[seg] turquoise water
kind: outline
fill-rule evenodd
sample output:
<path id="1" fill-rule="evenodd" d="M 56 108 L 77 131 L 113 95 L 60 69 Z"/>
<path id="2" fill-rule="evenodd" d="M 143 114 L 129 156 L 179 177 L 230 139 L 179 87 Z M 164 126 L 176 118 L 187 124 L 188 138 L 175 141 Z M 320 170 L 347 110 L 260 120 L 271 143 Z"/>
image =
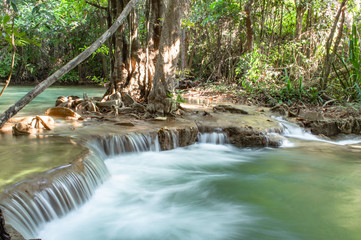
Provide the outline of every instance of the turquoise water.
<path id="1" fill-rule="evenodd" d="M 93 87 L 78 87 L 80 86 L 73 87 L 65 86 L 67 87 L 57 86 L 55 87 L 49 87 L 42 93 L 38 96 L 30 103 L 23 109 L 19 112 L 17 116 L 21 116 L 25 115 L 34 114 L 40 115 L 44 113 L 47 109 L 55 106 L 55 102 L 58 96 L 69 96 L 73 95 L 77 96 L 82 97 L 85 91 L 89 97 L 99 97 L 103 96 L 105 92 L 105 88 Z M 6 89 L 4 95 L 0 99 L 0 113 L 4 112 L 11 106 L 16 103 L 19 99 L 28 93 L 33 87 L 17 87 L 11 86 Z"/>
<path id="2" fill-rule="evenodd" d="M 301 133 L 287 134 L 290 147 L 277 149 L 240 149 L 227 145 L 199 144 L 164 152 L 151 152 L 128 154 L 111 157 L 105 161 L 111 175 L 109 179 L 97 189 L 93 197 L 86 204 L 62 218 L 49 223 L 39 233 L 39 238 L 49 240 L 115 239 L 136 240 L 158 239 L 207 240 L 229 239 L 262 240 L 294 239 L 301 240 L 358 240 L 361 234 L 361 148 L 334 144 L 330 141 L 320 141 L 317 137 Z M 51 166 L 65 164 L 72 160 L 72 156 L 79 153 L 83 150 L 69 140 L 54 137 L 33 140 L 0 135 L 1 145 L 1 186 L 16 181 L 30 174 L 44 171 Z M 85 91 L 90 96 L 102 96 L 106 90 L 100 88 L 62 87 L 48 88 L 18 115 L 40 114 L 53 105 L 58 96 L 76 95 L 82 96 Z M 0 111 L 6 110 L 8 106 L 32 89 L 28 87 L 10 87 L 0 99 Z"/>
<path id="3" fill-rule="evenodd" d="M 84 151 L 84 148 L 77 145 L 69 139 L 51 136 L 45 138 L 41 136 L 23 137 L 15 137 L 10 134 L 0 134 L 0 191 L 5 185 L 15 183 L 20 181 L 26 177 L 33 175 L 40 172 L 44 172 L 50 169 L 67 164 Z M 49 108 L 53 107 L 58 96 L 64 96 L 77 95 L 82 97 L 84 92 L 87 92 L 89 97 L 101 96 L 105 93 L 105 88 L 85 87 L 50 87 L 37 97 L 14 117 L 29 115 L 42 115 Z M 29 87 L 14 87 L 10 86 L 6 90 L 4 94 L 0 99 L 0 114 L 26 94 L 33 88 Z"/>
<path id="4" fill-rule="evenodd" d="M 39 234 L 40 238 L 49 240 L 72 239 L 137 239 L 141 240 L 150 239 L 243 239 L 247 240 L 300 239 L 328 240 L 333 239 L 361 239 L 361 160 L 359 152 L 354 152 L 343 146 L 337 146 L 325 143 L 310 142 L 295 140 L 296 147 L 277 149 L 240 149 L 225 145 L 199 144 L 188 147 L 165 152 L 150 152 L 118 156 L 105 160 L 112 177 L 98 189 L 92 199 L 82 207 L 63 218 L 49 223 Z"/>

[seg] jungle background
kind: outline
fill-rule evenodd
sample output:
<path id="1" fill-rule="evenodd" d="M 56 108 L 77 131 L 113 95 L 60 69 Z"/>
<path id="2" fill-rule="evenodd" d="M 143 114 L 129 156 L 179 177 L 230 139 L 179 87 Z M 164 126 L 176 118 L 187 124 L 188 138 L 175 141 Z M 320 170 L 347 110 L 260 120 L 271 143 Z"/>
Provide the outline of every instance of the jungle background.
<path id="1" fill-rule="evenodd" d="M 185 85 L 200 88 L 219 93 L 229 93 L 252 102 L 273 105 L 280 103 L 291 104 L 295 103 L 320 105 L 329 104 L 347 104 L 352 107 L 359 108 L 361 93 L 360 1 L 334 0 L 202 0 L 198 1 L 187 0 L 179 2 L 183 11 L 180 39 L 180 56 L 177 61 L 176 82 L 170 89 L 175 95 L 181 93 L 178 87 Z M 40 0 L 2 0 L 0 15 L 0 84 L 10 80 L 13 85 L 33 85 L 41 81 L 84 50 L 109 28 L 118 14 L 127 4 L 128 0 Z M 121 82 L 119 87 L 131 91 L 143 75 L 134 73 L 134 66 L 154 57 L 150 52 L 155 52 L 159 49 L 160 30 L 166 22 L 163 8 L 169 7 L 169 1 L 153 0 L 142 0 L 128 17 L 125 25 L 105 44 L 94 53 L 89 59 L 61 78 L 58 84 L 75 85 L 106 85 L 108 90 Z M 132 92 L 139 99 L 146 102 L 151 86 L 137 84 L 137 91 Z M 143 79 L 154 70 L 144 70 Z"/>

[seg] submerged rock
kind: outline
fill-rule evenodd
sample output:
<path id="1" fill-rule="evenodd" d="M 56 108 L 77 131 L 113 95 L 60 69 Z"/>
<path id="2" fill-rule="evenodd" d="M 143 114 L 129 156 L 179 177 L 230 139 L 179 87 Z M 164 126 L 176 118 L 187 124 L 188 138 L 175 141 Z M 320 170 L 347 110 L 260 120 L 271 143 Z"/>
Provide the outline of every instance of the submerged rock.
<path id="1" fill-rule="evenodd" d="M 48 109 L 45 113 L 45 115 L 55 117 L 68 118 L 78 119 L 82 117 L 79 114 L 68 108 L 62 107 L 55 107 Z"/>

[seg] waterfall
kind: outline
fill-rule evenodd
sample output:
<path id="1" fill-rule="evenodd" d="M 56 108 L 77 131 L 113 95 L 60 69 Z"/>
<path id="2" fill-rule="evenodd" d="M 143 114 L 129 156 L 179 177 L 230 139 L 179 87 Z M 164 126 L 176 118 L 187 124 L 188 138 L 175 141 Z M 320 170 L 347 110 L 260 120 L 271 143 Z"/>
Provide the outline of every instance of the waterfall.
<path id="1" fill-rule="evenodd" d="M 80 161 L 81 167 L 76 167 L 78 163 L 72 164 L 54 169 L 45 173 L 45 177 L 36 179 L 35 181 L 25 181 L 14 186 L 13 189 L 8 190 L 1 196 L 0 205 L 4 212 L 8 224 L 11 225 L 27 239 L 35 238 L 37 233 L 46 223 L 63 216 L 71 211 L 80 207 L 92 196 L 97 187 L 103 183 L 108 178 L 109 174 L 108 170 L 104 162 L 107 158 L 129 152 L 159 151 L 178 147 L 178 137 L 176 133 L 167 129 L 154 134 L 134 134 L 122 136 L 115 135 L 111 135 L 103 137 L 95 137 L 86 144 L 93 153 L 89 155 L 86 159 Z M 163 146 L 161 148 L 160 139 L 161 138 Z"/>
<path id="2" fill-rule="evenodd" d="M 219 144 L 224 144 L 229 143 L 228 138 L 226 134 L 222 132 L 213 132 L 211 133 L 199 133 L 198 136 L 198 142 L 201 143 Z"/>
<path id="3" fill-rule="evenodd" d="M 341 145 L 356 144 L 361 142 L 361 138 L 359 137 L 352 137 L 352 139 L 338 139 L 334 141 L 331 140 L 320 136 L 315 135 L 309 132 L 295 124 L 287 121 L 279 117 L 274 118 L 280 123 L 284 130 L 284 136 L 286 137 L 305 140 L 323 142 L 337 145 Z M 289 145 L 292 146 L 294 145 Z"/>
<path id="4" fill-rule="evenodd" d="M 97 187 L 106 179 L 109 174 L 104 162 L 98 157 L 94 156 L 90 156 L 82 162 L 84 168 L 80 172 L 69 165 L 52 170 L 45 173 L 50 180 L 52 174 L 56 174 L 49 185 L 40 191 L 27 190 L 37 185 L 47 184 L 45 178 L 41 178 L 32 183 L 23 182 L 14 187 L 12 191 L 6 190 L 4 198 L 0 205 L 3 210 L 7 220 L 7 223 L 11 225 L 27 239 L 34 238 L 38 230 L 46 223 L 55 219 L 63 216 L 72 210 L 77 208 L 86 202 L 92 195 Z M 66 171 L 64 175 L 63 171 Z"/>
<path id="5" fill-rule="evenodd" d="M 93 140 L 88 143 L 88 147 L 98 154 L 104 161 L 107 157 L 114 156 L 124 153 L 131 152 L 157 151 L 160 151 L 160 144 L 158 139 L 158 135 L 153 137 L 149 134 L 133 134 L 127 135 L 122 136 L 116 135 L 110 135 L 103 137 L 99 137 Z"/>

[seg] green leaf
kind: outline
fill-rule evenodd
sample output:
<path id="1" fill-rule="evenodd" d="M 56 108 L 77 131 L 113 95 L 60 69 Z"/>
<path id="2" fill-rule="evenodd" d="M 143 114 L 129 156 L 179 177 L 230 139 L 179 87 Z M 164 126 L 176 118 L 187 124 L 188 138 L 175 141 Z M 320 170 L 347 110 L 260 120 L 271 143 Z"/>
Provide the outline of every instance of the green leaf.
<path id="1" fill-rule="evenodd" d="M 32 15 L 36 15 L 34 14 L 39 13 L 40 7 L 40 5 L 36 6 L 35 6 L 32 11 Z"/>
<path id="2" fill-rule="evenodd" d="M 18 9 L 16 5 L 15 1 L 11 0 L 11 5 L 14 11 L 17 12 L 18 12 Z"/>
<path id="3" fill-rule="evenodd" d="M 8 23 L 11 17 L 9 15 L 5 15 L 7 16 L 4 16 L 3 21 L 3 25 L 7 25 L 5 24 Z"/>

